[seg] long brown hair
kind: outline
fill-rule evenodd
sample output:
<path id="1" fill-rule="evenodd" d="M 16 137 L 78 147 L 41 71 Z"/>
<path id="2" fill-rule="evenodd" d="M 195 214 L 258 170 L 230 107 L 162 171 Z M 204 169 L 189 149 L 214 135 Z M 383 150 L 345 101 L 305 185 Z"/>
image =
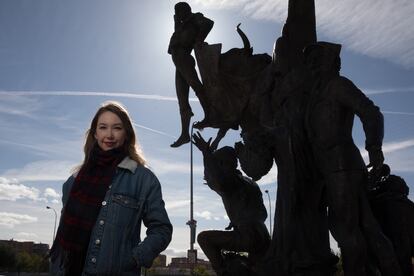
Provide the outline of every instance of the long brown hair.
<path id="1" fill-rule="evenodd" d="M 88 161 L 93 147 L 96 142 L 95 136 L 97 125 L 98 120 L 101 114 L 108 111 L 113 113 L 117 115 L 121 120 L 126 134 L 125 140 L 123 145 L 123 149 L 128 155 L 131 159 L 135 161 L 139 164 L 144 166 L 146 162 L 139 145 L 136 136 L 132 123 L 132 121 L 126 109 L 123 105 L 118 102 L 112 101 L 108 101 L 103 103 L 96 113 L 91 122 L 90 128 L 86 132 L 86 136 L 84 148 L 84 152 L 85 156 L 82 166 Z"/>

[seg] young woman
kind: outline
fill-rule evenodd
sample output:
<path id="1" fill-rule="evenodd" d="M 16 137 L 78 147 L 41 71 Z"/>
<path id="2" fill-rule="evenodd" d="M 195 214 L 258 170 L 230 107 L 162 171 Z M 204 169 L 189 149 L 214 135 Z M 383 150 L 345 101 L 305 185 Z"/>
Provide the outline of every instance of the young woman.
<path id="1" fill-rule="evenodd" d="M 63 208 L 57 235 L 51 250 L 52 274 L 67 275 L 139 275 L 141 266 L 147 267 L 151 266 L 153 259 L 169 245 L 172 233 L 172 227 L 165 209 L 162 197 L 160 184 L 155 175 L 145 167 L 145 161 L 137 149 L 135 133 L 129 116 L 125 108 L 114 102 L 107 102 L 100 107 L 92 120 L 90 128 L 87 132 L 84 148 L 85 157 L 82 166 L 63 184 Z M 142 220 L 147 228 L 145 239 L 141 242 L 140 233 Z"/>

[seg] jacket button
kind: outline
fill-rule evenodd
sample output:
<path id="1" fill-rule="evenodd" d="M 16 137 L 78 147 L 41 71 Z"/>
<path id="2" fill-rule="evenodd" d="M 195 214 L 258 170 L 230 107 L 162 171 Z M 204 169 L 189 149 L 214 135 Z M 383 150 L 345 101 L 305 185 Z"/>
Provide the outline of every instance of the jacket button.
<path id="1" fill-rule="evenodd" d="M 96 245 L 99 245 L 100 244 L 100 240 L 98 239 L 96 239 L 95 242 Z"/>
<path id="2" fill-rule="evenodd" d="M 92 257 L 91 260 L 92 263 L 96 263 L 96 258 L 94 257 Z"/>
<path id="3" fill-rule="evenodd" d="M 101 226 L 105 224 L 104 220 L 100 220 L 99 223 Z"/>
<path id="4" fill-rule="evenodd" d="M 108 189 L 111 189 L 112 185 L 110 185 L 109 184 Z"/>
<path id="5" fill-rule="evenodd" d="M 102 202 L 102 206 L 104 206 L 108 203 L 105 201 L 104 201 Z"/>

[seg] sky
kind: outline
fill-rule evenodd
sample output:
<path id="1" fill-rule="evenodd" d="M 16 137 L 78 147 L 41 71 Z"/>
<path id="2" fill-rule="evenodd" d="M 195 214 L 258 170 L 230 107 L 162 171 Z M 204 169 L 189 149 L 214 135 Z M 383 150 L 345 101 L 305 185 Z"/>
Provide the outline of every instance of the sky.
<path id="1" fill-rule="evenodd" d="M 174 227 L 173 240 L 165 252 L 169 257 L 185 256 L 189 245 L 189 228 L 185 224 L 189 218 L 190 164 L 190 148 L 188 144 L 176 149 L 168 147 L 179 135 L 180 127 L 174 80 L 175 69 L 167 50 L 169 39 L 173 31 L 173 9 L 175 1 L 155 0 L 0 0 L 0 239 L 29 240 L 51 244 L 53 235 L 54 213 L 45 206 L 52 206 L 59 215 L 61 207 L 61 187 L 73 168 L 82 161 L 84 136 L 92 117 L 101 103 L 107 100 L 116 100 L 124 104 L 131 114 L 140 144 L 151 168 L 160 180 L 167 210 Z M 414 186 L 414 33 L 411 26 L 414 26 L 414 2 L 410 0 L 347 0 L 316 0 L 318 39 L 342 44 L 342 74 L 350 79 L 381 108 L 385 119 L 384 155 L 394 174 L 402 176 L 413 191 Z M 210 43 L 223 43 L 223 52 L 235 47 L 242 47 L 242 43 L 234 29 L 239 22 L 249 38 L 255 53 L 271 53 L 287 14 L 287 0 L 189 0 L 191 7 L 216 22 L 206 41 Z M 194 209 L 198 232 L 208 229 L 222 229 L 229 224 L 220 197 L 203 185 L 203 170 L 201 153 L 194 149 Z M 268 209 L 270 199 L 273 215 L 275 207 L 277 167 L 259 182 Z M 364 136 L 360 122 L 355 119 L 354 139 L 365 159 Z M 191 104 L 195 113 L 194 120 L 200 120 L 203 114 L 195 95 L 191 91 Z M 231 145 L 240 140 L 239 132 L 231 131 L 220 145 Z M 206 129 L 202 135 L 207 138 L 215 134 L 216 130 Z"/>

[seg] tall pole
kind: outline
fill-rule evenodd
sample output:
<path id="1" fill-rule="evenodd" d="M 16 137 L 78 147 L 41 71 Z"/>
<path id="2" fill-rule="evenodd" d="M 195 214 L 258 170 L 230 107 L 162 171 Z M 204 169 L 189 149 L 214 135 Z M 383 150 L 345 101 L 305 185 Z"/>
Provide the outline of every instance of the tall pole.
<path id="1" fill-rule="evenodd" d="M 187 223 L 188 226 L 189 224 L 190 230 L 190 250 L 193 251 L 194 249 L 195 238 L 196 232 L 196 220 L 194 220 L 193 211 L 194 213 L 193 192 L 193 144 L 194 143 L 190 142 L 190 219 Z M 194 122 L 191 127 L 191 138 L 192 140 L 194 126 L 195 122 Z"/>
<path id="2" fill-rule="evenodd" d="M 271 207 L 272 209 L 271 204 L 270 195 L 268 190 L 265 190 L 265 192 L 268 196 L 269 212 L 270 216 L 269 217 L 270 235 L 272 236 L 273 232 L 272 231 L 272 214 Z"/>
<path id="3" fill-rule="evenodd" d="M 56 231 L 57 215 L 56 211 L 53 207 L 47 206 L 45 207 L 48 209 L 54 210 L 53 211 L 55 216 L 54 225 L 53 238 L 52 243 L 54 242 L 55 238 Z"/>

